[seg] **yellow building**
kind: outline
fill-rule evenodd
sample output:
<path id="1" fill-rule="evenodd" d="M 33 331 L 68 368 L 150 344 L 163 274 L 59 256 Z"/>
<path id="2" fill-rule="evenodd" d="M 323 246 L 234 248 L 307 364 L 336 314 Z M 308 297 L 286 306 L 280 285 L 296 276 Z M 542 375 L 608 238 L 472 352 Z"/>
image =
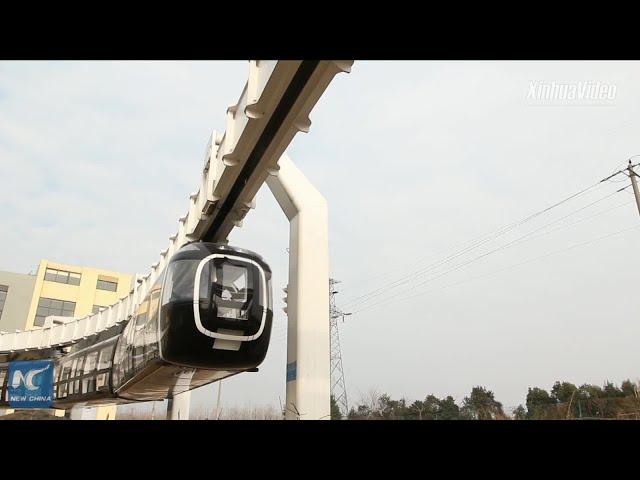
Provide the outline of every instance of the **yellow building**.
<path id="1" fill-rule="evenodd" d="M 128 274 L 95 268 L 57 263 L 42 259 L 39 265 L 24 330 L 43 327 L 46 317 L 50 315 L 74 317 L 82 317 L 114 303 L 126 296 L 132 287 L 132 276 Z M 116 415 L 116 406 L 97 408 L 96 419 L 114 419 Z"/>
<path id="2" fill-rule="evenodd" d="M 88 267 L 55 263 L 42 259 L 39 264 L 30 306 L 26 321 L 25 329 L 39 328 L 43 326 L 48 315 L 53 315 L 73 317 L 82 317 L 97 311 L 101 307 L 106 307 L 116 302 L 121 298 L 127 295 L 132 286 L 132 276 L 128 274 Z"/>

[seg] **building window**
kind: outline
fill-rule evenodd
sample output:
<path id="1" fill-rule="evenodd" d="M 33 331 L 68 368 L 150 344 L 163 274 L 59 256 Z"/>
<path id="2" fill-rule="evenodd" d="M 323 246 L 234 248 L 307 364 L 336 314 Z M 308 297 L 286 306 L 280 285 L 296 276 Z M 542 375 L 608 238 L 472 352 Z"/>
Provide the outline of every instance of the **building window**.
<path id="1" fill-rule="evenodd" d="M 60 283 L 74 285 L 80 285 L 81 274 L 57 269 L 47 268 L 45 272 L 44 280 Z"/>
<path id="2" fill-rule="evenodd" d="M 110 291 L 115 292 L 117 291 L 117 282 L 110 281 L 98 279 L 96 288 L 102 290 Z"/>
<path id="3" fill-rule="evenodd" d="M 46 317 L 50 315 L 54 315 L 68 317 L 73 317 L 75 310 L 75 302 L 44 298 L 40 298 L 39 300 L 34 323 L 35 326 L 43 326 Z"/>
<path id="4" fill-rule="evenodd" d="M 0 285 L 0 316 L 1 318 L 6 299 L 8 291 L 8 286 L 2 285 Z"/>

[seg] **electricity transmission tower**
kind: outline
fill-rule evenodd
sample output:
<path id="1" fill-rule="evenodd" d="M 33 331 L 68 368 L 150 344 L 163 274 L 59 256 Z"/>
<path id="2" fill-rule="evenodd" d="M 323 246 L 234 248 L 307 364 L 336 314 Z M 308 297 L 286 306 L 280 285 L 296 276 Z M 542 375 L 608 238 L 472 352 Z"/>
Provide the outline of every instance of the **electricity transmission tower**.
<path id="1" fill-rule="evenodd" d="M 348 406 L 341 351 L 338 327 L 338 319 L 341 318 L 344 322 L 344 316 L 351 314 L 349 313 L 344 313 L 335 305 L 335 295 L 339 292 L 335 289 L 335 285 L 340 282 L 331 278 L 329 281 L 330 295 L 330 360 L 331 368 L 330 372 L 331 380 L 331 394 L 339 407 L 343 415 L 348 415 Z"/>

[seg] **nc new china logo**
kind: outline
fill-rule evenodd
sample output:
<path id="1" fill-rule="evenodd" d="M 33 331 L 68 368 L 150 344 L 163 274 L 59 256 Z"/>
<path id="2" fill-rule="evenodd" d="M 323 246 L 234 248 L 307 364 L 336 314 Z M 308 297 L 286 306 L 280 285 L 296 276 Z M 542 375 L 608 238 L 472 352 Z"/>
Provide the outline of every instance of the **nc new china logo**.
<path id="1" fill-rule="evenodd" d="M 53 382 L 53 362 L 50 360 L 38 360 L 36 361 L 16 361 L 9 364 L 7 392 L 10 406 L 17 408 L 44 408 L 52 406 Z"/>
<path id="2" fill-rule="evenodd" d="M 34 369 L 30 370 L 25 374 L 20 370 L 16 370 L 13 375 L 11 382 L 11 387 L 15 389 L 15 388 L 19 388 L 22 383 L 26 389 L 31 391 L 39 389 L 39 385 L 34 385 L 34 380 L 37 375 L 49 369 L 52 365 L 47 365 L 46 367 L 38 369 Z"/>

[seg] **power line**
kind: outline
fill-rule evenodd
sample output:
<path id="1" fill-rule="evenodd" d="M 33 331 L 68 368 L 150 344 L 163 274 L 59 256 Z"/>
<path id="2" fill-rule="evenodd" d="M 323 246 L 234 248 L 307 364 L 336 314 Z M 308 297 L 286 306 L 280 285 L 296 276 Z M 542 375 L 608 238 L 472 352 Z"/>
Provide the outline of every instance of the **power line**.
<path id="1" fill-rule="evenodd" d="M 443 275 L 456 270 L 485 257 L 489 255 L 500 251 L 522 242 L 522 240 L 539 231 L 549 226 L 559 222 L 614 195 L 629 186 L 615 191 L 587 205 L 575 210 L 564 216 L 549 223 L 535 229 L 499 247 L 459 264 L 451 269 L 446 271 L 442 274 L 413 286 L 411 289 L 413 289 Z M 481 243 L 474 247 L 450 256 L 446 260 L 433 265 L 406 277 L 402 282 L 394 282 L 386 288 L 378 289 L 378 291 L 372 294 L 367 298 L 363 298 L 358 301 L 353 301 L 350 306 L 352 307 L 359 304 L 360 308 L 372 299 L 377 297 L 419 278 L 465 253 L 475 249 L 481 245 Z"/>
<path id="2" fill-rule="evenodd" d="M 611 207 L 607 209 L 573 222 L 562 225 L 559 227 L 535 236 L 531 237 L 524 241 L 518 243 L 523 243 L 530 240 L 541 237 L 545 235 L 553 233 L 563 229 L 591 219 L 613 210 L 620 208 L 624 206 L 630 205 L 634 201 L 630 201 Z"/>
<path id="3" fill-rule="evenodd" d="M 422 282 L 415 285 L 409 289 L 400 294 L 404 294 L 416 289 L 428 283 L 438 279 L 452 272 L 456 271 L 473 262 L 485 257 L 490 254 L 503 249 L 502 247 L 492 251 L 474 258 L 468 261 L 458 265 L 434 277 L 432 277 Z M 388 301 L 383 300 L 372 305 L 366 306 L 355 312 L 354 314 L 370 308 L 374 306 L 378 306 L 386 303 L 397 297 L 392 297 L 386 300 Z M 422 295 L 420 294 L 405 298 L 401 298 L 401 300 L 405 300 L 417 296 Z M 504 248 L 509 248 L 509 246 L 514 246 L 511 244 L 504 246 Z M 545 235 L 547 233 L 540 235 L 539 236 Z M 520 237 L 521 239 L 525 237 Z"/>
<path id="4" fill-rule="evenodd" d="M 375 297 L 387 292 L 391 288 L 407 283 L 413 276 L 425 273 L 435 268 L 447 263 L 464 254 L 476 249 L 485 244 L 536 218 L 541 215 L 550 211 L 580 196 L 603 183 L 608 179 L 603 179 L 545 208 L 527 216 L 520 220 L 499 228 L 472 241 L 471 244 L 459 251 L 453 253 L 443 259 L 437 261 L 427 266 L 406 274 L 390 284 L 384 286 L 349 300 L 344 304 L 352 306 L 357 303 L 362 299 L 367 299 Z"/>
<path id="5" fill-rule="evenodd" d="M 348 300 L 345 304 L 351 307 L 358 305 L 362 306 L 375 298 L 388 293 L 389 291 L 401 286 L 405 285 L 411 281 L 461 256 L 480 247 L 485 244 L 494 240 L 516 228 L 551 210 L 560 206 L 600 185 L 614 177 L 620 174 L 624 174 L 627 169 L 617 171 L 595 183 L 551 205 L 520 220 L 500 228 L 490 233 L 479 237 L 466 247 L 428 265 L 408 273 L 390 283 Z M 613 193 L 574 212 L 570 215 L 601 201 L 618 192 Z M 529 235 L 536 232 L 529 232 Z M 567 217 L 563 217 L 559 221 Z"/>
<path id="6" fill-rule="evenodd" d="M 514 268 L 546 258 L 555 255 L 560 254 L 573 249 L 600 241 L 610 237 L 624 233 L 635 229 L 640 228 L 640 224 L 610 233 L 606 235 L 583 242 L 561 249 L 518 263 L 514 264 L 486 274 L 463 280 L 459 282 L 434 289 L 425 291 L 406 297 L 393 297 L 372 305 L 367 306 L 362 309 L 353 312 L 354 315 L 361 312 L 380 305 L 390 303 L 394 301 L 402 301 L 411 299 L 435 291 L 440 290 L 497 274 L 512 268 Z"/>

